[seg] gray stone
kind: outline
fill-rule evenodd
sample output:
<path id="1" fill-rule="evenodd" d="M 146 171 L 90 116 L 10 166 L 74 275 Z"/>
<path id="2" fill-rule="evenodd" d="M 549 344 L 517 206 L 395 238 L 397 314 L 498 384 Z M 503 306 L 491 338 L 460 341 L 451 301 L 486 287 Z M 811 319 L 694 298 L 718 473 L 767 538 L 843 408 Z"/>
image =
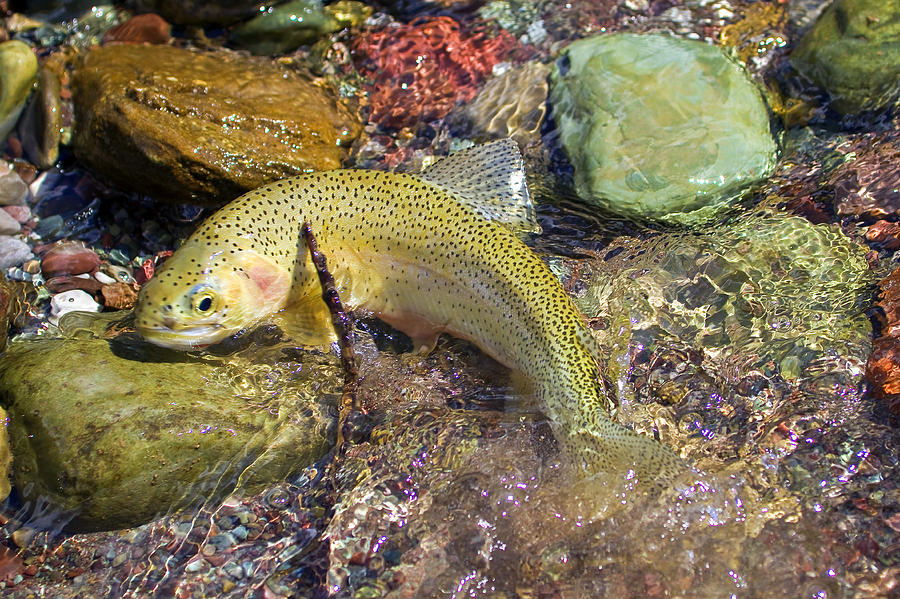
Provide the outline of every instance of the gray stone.
<path id="1" fill-rule="evenodd" d="M 0 205 L 24 205 L 29 194 L 28 186 L 15 171 L 10 163 L 4 161 L 0 161 Z"/>
<path id="2" fill-rule="evenodd" d="M 17 238 L 6 235 L 0 235 L 0 269 L 5 269 L 23 264 L 25 261 L 34 257 L 31 247 L 25 242 Z"/>
<path id="3" fill-rule="evenodd" d="M 17 233 L 21 230 L 21 226 L 19 222 L 10 215 L 4 210 L 0 210 L 0 235 L 11 235 Z"/>

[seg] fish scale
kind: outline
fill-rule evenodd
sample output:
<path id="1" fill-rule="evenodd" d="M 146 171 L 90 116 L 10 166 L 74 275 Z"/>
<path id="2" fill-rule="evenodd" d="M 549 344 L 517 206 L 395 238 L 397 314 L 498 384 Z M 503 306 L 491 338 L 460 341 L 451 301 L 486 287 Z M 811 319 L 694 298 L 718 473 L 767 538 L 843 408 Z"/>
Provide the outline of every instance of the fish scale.
<path id="1" fill-rule="evenodd" d="M 598 349 L 581 315 L 550 270 L 512 231 L 534 230 L 518 150 L 508 140 L 475 148 L 460 158 L 452 155 L 421 175 L 347 169 L 301 175 L 251 191 L 214 214 L 183 244 L 141 291 L 136 310 L 136 327 L 150 342 L 186 350 L 213 343 L 265 319 L 274 319 L 298 342 L 322 342 L 334 334 L 313 265 L 301 237 L 301 227 L 307 221 L 330 265 L 342 302 L 353 310 L 370 312 L 409 335 L 419 349 L 432 349 L 438 333 L 445 332 L 472 342 L 495 359 L 528 378 L 565 451 L 583 476 L 631 471 L 650 486 L 664 486 L 687 466 L 664 445 L 612 422 L 607 411 L 607 394 L 598 370 Z M 473 187 L 460 190 L 460 168 L 469 169 L 483 163 Z M 512 228 L 495 221 L 497 217 L 513 223 Z"/>

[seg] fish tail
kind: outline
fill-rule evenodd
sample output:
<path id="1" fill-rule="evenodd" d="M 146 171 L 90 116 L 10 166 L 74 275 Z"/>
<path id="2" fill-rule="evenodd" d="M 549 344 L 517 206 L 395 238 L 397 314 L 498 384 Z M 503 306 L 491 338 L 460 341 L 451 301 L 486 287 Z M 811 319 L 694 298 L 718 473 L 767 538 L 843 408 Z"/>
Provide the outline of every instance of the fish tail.
<path id="1" fill-rule="evenodd" d="M 564 432 L 561 439 L 566 452 L 582 469 L 580 474 L 584 477 L 593 477 L 602 474 L 635 478 L 640 488 L 650 491 L 661 491 L 672 488 L 680 477 L 692 469 L 673 451 L 658 441 L 648 436 L 639 434 L 614 422 L 605 412 L 591 411 L 587 413 L 582 412 L 577 415 Z"/>
<path id="2" fill-rule="evenodd" d="M 556 384 L 544 386 L 544 393 L 560 430 L 559 439 L 567 455 L 579 469 L 582 478 L 591 478 L 602 475 L 635 477 L 640 487 L 650 491 L 660 491 L 674 487 L 679 477 L 692 470 L 676 453 L 655 439 L 635 432 L 613 421 L 609 413 L 610 402 L 605 383 L 599 373 L 602 351 L 593 336 L 585 329 L 579 327 L 575 334 L 577 341 L 571 345 L 580 348 L 582 352 L 572 352 L 557 373 Z"/>

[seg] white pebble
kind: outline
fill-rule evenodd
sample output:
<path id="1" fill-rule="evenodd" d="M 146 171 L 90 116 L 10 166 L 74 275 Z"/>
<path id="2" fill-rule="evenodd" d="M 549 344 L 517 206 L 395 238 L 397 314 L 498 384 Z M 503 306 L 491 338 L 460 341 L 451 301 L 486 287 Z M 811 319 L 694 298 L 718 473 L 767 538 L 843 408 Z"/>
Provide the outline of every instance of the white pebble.
<path id="1" fill-rule="evenodd" d="M 118 281 L 114 278 L 101 271 L 97 271 L 94 276 L 100 283 L 107 284 L 114 284 Z"/>
<path id="2" fill-rule="evenodd" d="M 99 312 L 101 307 L 86 291 L 76 289 L 56 294 L 51 299 L 51 315 L 48 319 L 52 324 L 57 325 L 60 317 L 69 312 L 76 311 Z"/>

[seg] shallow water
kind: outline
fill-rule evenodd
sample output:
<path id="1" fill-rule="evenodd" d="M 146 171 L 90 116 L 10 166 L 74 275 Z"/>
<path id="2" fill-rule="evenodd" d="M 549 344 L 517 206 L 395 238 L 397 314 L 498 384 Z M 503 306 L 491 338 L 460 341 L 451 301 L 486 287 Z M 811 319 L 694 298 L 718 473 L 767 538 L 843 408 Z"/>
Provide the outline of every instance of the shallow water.
<path id="1" fill-rule="evenodd" d="M 183 502 L 146 524 L 122 530 L 72 534 L 53 522 L 54 505 L 25 500 L 21 488 L 3 506 L 0 586 L 11 597 L 737 597 L 892 597 L 900 587 L 900 502 L 896 415 L 872 395 L 863 373 L 872 347 L 877 282 L 895 268 L 895 253 L 865 242 L 865 220 L 835 214 L 832 174 L 860 155 L 896 144 L 897 109 L 845 118 L 830 109 L 823 94 L 780 70 L 783 53 L 815 19 L 824 2 L 791 2 L 778 30 L 785 43 L 763 43 L 749 67 L 758 84 L 776 79 L 786 94 L 810 103 L 809 118 L 788 128 L 772 114 L 781 149 L 776 170 L 721 217 L 700 227 L 670 226 L 621 219 L 580 202 L 551 117 L 523 150 L 543 232 L 527 241 L 551 267 L 585 315 L 608 358 L 601 372 L 615 396 L 615 419 L 668 445 L 698 470 L 662 496 L 647 496 L 625 474 L 580 482 L 554 439 L 552 426 L 510 373 L 470 344 L 444 336 L 429 356 L 414 355 L 408 338 L 371 318 L 357 323 L 355 349 L 360 361 L 359 401 L 368 415 L 354 423 L 354 442 L 311 463 L 288 464 L 290 474 L 278 483 L 250 487 L 237 475 L 186 486 Z M 252 411 L 269 413 L 278 423 L 315 414 L 324 437 L 333 445 L 343 377 L 337 347 L 324 351 L 298 347 L 270 326 L 190 357 L 215 369 L 208 386 L 228 389 Z M 485 15 L 519 36 L 531 35 L 529 52 L 548 62 L 564 43 L 596 32 L 665 30 L 710 41 L 752 6 L 767 2 L 491 2 Z M 159 209 L 149 200 L 86 178 L 77 161 L 65 152 L 58 177 L 43 192 L 42 220 L 64 215 L 43 240 L 84 239 L 96 247 L 113 226 L 134 242 L 100 252 L 104 258 L 130 269 L 171 246 L 197 223 L 199 208 Z M 369 143 L 354 151 L 347 166 L 412 168 L 430 156 L 472 141 L 450 115 L 397 132 L 372 129 Z M 35 303 L 14 344 L 33 337 L 120 340 L 118 356 L 147 362 L 172 360 L 133 337 L 127 317 L 70 316 L 57 329 L 46 325 L 46 303 Z M 397 12 L 448 13 L 467 23 L 480 3 L 402 2 Z M 222 455 L 209 471 L 217 473 L 247 456 Z M 316 63 L 323 52 L 299 49 L 300 60 Z M 285 460 L 274 428 L 270 450 Z M 348 75 L 341 83 L 349 90 L 358 82 Z M 9 274 L 28 280 L 21 268 Z"/>

